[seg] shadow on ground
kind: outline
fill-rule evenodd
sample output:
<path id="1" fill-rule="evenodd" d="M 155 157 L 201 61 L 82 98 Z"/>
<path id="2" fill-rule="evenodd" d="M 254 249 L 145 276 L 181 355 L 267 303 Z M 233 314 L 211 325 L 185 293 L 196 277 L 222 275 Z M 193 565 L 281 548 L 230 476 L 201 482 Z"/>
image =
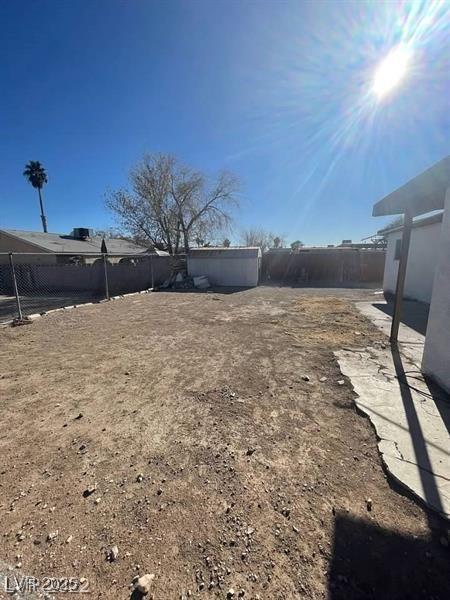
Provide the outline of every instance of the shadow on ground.
<path id="1" fill-rule="evenodd" d="M 403 300 L 402 304 L 401 321 L 403 323 L 422 335 L 425 335 L 427 326 L 429 311 L 429 305 L 424 302 Z M 373 306 L 384 313 L 392 317 L 394 309 L 394 300 L 391 298 L 387 298 L 387 303 L 374 303 Z"/>
<path id="2" fill-rule="evenodd" d="M 53 309 L 82 304 L 89 302 L 95 302 L 104 298 L 104 294 L 100 293 L 82 292 L 77 293 L 63 294 L 50 294 L 30 296 L 21 295 L 20 299 L 23 316 L 27 316 L 36 313 L 42 313 Z M 0 295 L 0 322 L 6 322 L 15 318 L 18 316 L 17 305 L 15 297 Z"/>
<path id="3" fill-rule="evenodd" d="M 450 597 L 450 573 L 448 569 L 448 550 L 430 541 L 400 534 L 395 531 L 382 528 L 367 520 L 352 517 L 346 514 L 338 514 L 335 519 L 331 562 L 328 577 L 329 600 L 398 599 L 442 599 Z"/>

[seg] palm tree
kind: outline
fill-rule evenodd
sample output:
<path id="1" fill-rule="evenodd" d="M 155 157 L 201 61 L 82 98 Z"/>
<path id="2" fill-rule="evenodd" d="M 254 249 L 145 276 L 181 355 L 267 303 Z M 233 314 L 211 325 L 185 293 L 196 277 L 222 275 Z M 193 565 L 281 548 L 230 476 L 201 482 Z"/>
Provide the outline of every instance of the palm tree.
<path id="1" fill-rule="evenodd" d="M 38 189 L 39 198 L 41 213 L 41 217 L 43 229 L 44 232 L 47 233 L 47 221 L 44 212 L 43 204 L 42 195 L 41 191 L 43 187 L 48 181 L 47 175 L 45 170 L 39 161 L 29 161 L 25 168 L 23 174 L 28 180 L 35 189 Z"/>

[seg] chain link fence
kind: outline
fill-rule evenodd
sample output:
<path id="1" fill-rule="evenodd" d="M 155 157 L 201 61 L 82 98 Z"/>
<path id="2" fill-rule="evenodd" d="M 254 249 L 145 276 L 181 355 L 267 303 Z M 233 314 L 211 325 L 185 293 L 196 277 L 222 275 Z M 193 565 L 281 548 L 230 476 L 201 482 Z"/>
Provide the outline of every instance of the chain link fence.
<path id="1" fill-rule="evenodd" d="M 0 253 L 0 323 L 6 323 L 38 313 L 43 313 L 53 309 L 109 299 L 114 296 L 146 290 L 162 284 L 170 276 L 172 259 L 168 256 L 161 256 L 150 254 L 127 255 L 109 254 L 85 254 L 81 255 L 40 253 Z"/>

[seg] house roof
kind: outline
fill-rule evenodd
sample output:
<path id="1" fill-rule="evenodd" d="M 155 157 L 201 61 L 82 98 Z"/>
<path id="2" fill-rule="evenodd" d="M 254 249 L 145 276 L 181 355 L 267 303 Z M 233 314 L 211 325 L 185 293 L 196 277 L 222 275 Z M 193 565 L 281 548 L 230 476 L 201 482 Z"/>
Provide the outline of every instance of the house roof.
<path id="1" fill-rule="evenodd" d="M 206 247 L 202 248 L 194 248 L 189 250 L 189 258 L 242 258 L 261 257 L 261 249 L 258 247 L 249 247 L 231 248 L 219 247 L 215 248 L 211 247 Z"/>
<path id="2" fill-rule="evenodd" d="M 292 252 L 292 251 L 291 247 L 280 247 L 274 248 L 276 247 L 272 247 L 267 249 L 266 253 L 277 254 L 288 254 Z"/>
<path id="3" fill-rule="evenodd" d="M 37 250 L 34 251 L 61 253 L 81 254 L 86 253 L 99 253 L 101 250 L 101 246 L 103 238 L 100 236 L 95 236 L 84 239 L 78 239 L 70 235 L 64 235 L 56 233 L 48 233 L 17 230 L 0 230 L 0 232 L 29 244 Z M 105 240 L 108 253 L 115 254 L 135 254 L 147 252 L 146 248 L 135 244 L 127 240 L 111 238 Z"/>
<path id="4" fill-rule="evenodd" d="M 402 214 L 410 209 L 412 216 L 416 216 L 444 208 L 445 196 L 446 190 L 450 185 L 450 155 L 443 159 L 396 190 L 379 201 L 374 205 L 372 215 L 377 216 Z"/>
<path id="5" fill-rule="evenodd" d="M 413 222 L 412 227 L 415 228 L 422 227 L 427 225 L 431 225 L 435 223 L 441 223 L 443 218 L 443 212 L 439 212 L 431 215 L 427 217 L 416 219 Z M 387 227 L 378 231 L 377 234 L 380 235 L 388 235 L 395 232 L 401 231 L 403 228 L 403 224 L 399 224 L 391 227 Z"/>

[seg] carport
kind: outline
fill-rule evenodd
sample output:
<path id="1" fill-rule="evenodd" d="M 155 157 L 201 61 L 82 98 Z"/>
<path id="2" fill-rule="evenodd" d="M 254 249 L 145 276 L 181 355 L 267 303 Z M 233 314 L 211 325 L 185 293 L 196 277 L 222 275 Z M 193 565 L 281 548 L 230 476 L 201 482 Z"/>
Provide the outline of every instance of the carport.
<path id="1" fill-rule="evenodd" d="M 448 317 L 450 308 L 450 155 L 443 159 L 419 175 L 375 204 L 373 210 L 373 216 L 404 215 L 404 221 L 402 233 L 401 252 L 396 287 L 395 301 L 390 338 L 392 344 L 397 344 L 409 250 L 414 217 L 438 210 L 444 210 L 439 251 L 432 293 L 422 366 L 422 370 L 434 378 L 441 386 L 450 392 L 450 326 Z"/>

